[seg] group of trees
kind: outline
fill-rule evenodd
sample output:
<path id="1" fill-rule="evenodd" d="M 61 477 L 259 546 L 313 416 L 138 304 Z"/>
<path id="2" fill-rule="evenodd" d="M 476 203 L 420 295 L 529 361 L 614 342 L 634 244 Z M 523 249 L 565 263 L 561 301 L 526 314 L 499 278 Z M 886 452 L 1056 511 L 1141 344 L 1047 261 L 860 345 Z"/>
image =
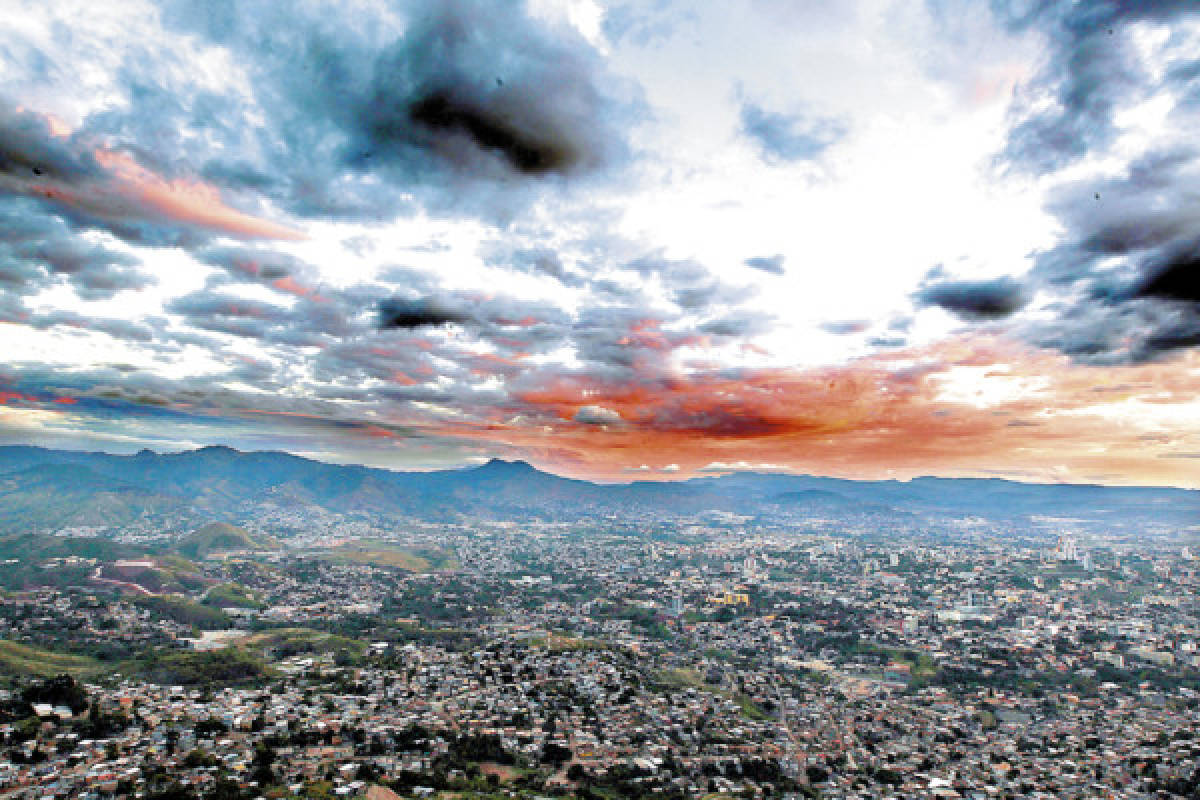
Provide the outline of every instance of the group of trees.
<path id="1" fill-rule="evenodd" d="M 267 667 L 261 659 L 239 648 L 227 648 L 221 651 L 179 652 L 163 654 L 152 652 L 138 662 L 136 666 L 147 679 L 155 683 L 168 685 L 209 686 L 224 686 L 248 683 L 262 679 L 267 675 Z"/>

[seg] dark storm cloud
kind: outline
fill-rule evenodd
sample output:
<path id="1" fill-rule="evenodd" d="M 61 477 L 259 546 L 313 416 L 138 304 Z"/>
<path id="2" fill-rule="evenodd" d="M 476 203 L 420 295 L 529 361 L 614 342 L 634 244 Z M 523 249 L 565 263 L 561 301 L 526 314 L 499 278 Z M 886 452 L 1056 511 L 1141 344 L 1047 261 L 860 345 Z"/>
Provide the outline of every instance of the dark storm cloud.
<path id="1" fill-rule="evenodd" d="M 1025 289 L 1019 282 L 1007 277 L 984 281 L 952 280 L 938 280 L 924 285 L 914 293 L 914 299 L 919 307 L 937 306 L 966 320 L 998 319 L 1012 315 L 1026 305 L 1029 299 Z"/>
<path id="2" fill-rule="evenodd" d="M 607 73 L 599 55 L 575 30 L 533 18 L 519 0 L 483 4 L 474 0 L 420 2 L 413 0 L 398 8 L 403 24 L 364 8 L 355 25 L 330 25 L 331 8 L 315 2 L 280 7 L 269 3 L 176 3 L 167 5 L 167 24 L 196 32 L 231 50 L 252 72 L 256 102 L 267 110 L 268 127 L 257 134 L 220 128 L 221 114 L 210 113 L 217 137 L 233 146 L 211 151 L 202 168 L 204 175 L 268 194 L 293 213 L 305 216 L 383 218 L 409 211 L 412 195 L 432 206 L 495 203 L 475 210 L 499 214 L 502 195 L 511 203 L 533 190 L 541 177 L 593 174 L 622 162 L 627 152 L 622 128 L 639 114 L 622 83 Z M 235 107 L 225 117 L 244 119 Z M 194 103 L 185 112 L 195 117 Z"/>
<path id="3" fill-rule="evenodd" d="M 1083 363 L 1098 364 L 1144 363 L 1158 359 L 1175 351 L 1200 345 L 1200 317 L 1194 309 L 1143 300 L 1098 303 L 1094 300 L 1077 297 L 1064 303 L 1057 316 L 1047 321 L 1028 322 L 1019 329 L 1027 338 L 1041 346 L 1056 349 Z"/>
<path id="4" fill-rule="evenodd" d="M 766 162 L 787 162 L 810 161 L 819 158 L 826 150 L 846 137 L 849 132 L 847 122 L 834 117 L 822 116 L 806 111 L 790 114 L 769 110 L 747 100 L 743 100 L 740 111 L 741 131 L 755 142 Z"/>
<path id="5" fill-rule="evenodd" d="M 745 259 L 744 263 L 750 267 L 765 272 L 776 275 L 780 275 L 784 274 L 784 268 L 785 256 L 781 254 L 776 254 L 768 257 L 766 256 L 753 257 Z"/>
<path id="6" fill-rule="evenodd" d="M 1061 350 L 1082 361 L 1094 363 L 1142 362 L 1200 344 L 1200 293 L 1195 276 L 1200 265 L 1200 203 L 1194 188 L 1200 180 L 1200 159 L 1193 150 L 1174 148 L 1147 153 L 1127 166 L 1123 173 L 1101 181 L 1069 183 L 1052 191 L 1049 206 L 1066 232 L 1057 246 L 1036 254 L 1031 279 L 1053 296 L 1052 319 L 1026 323 L 1019 329 L 1034 342 Z"/>
<path id="7" fill-rule="evenodd" d="M 48 120 L 40 115 L 17 110 L 0 98 L 0 189 L 4 189 L 6 180 L 18 180 L 24 182 L 53 179 L 75 181 L 98 176 L 103 172 L 91 155 L 67 138 L 53 135 Z"/>
<path id="8" fill-rule="evenodd" d="M 1038 29 L 1044 32 L 1050 42 L 1047 60 L 1035 78 L 1018 91 L 1013 110 L 1017 121 L 1010 131 L 1003 153 L 1004 160 L 1018 170 L 1043 173 L 1056 170 L 1110 144 L 1117 132 L 1113 117 L 1121 106 L 1147 97 L 1156 87 L 1151 72 L 1140 60 L 1129 28 L 1138 21 L 1169 24 L 1180 18 L 1200 14 L 1200 6 L 1191 0 L 1158 0 L 1083 2 L 1064 0 L 1029 4 L 994 0 L 992 6 L 1012 30 Z M 1183 80 L 1197 62 L 1193 60 L 1174 65 L 1175 81 Z"/>
<path id="9" fill-rule="evenodd" d="M 449 308 L 439 301 L 431 299 L 408 300 L 399 298 L 387 298 L 379 303 L 379 328 L 384 329 L 406 329 L 411 330 L 426 327 L 435 327 L 453 324 L 462 324 L 471 318 L 463 311 Z"/>
<path id="10" fill-rule="evenodd" d="M 1143 268 L 1143 274 L 1134 289 L 1134 296 L 1139 297 L 1148 297 L 1194 304 L 1200 304 L 1200 240 L 1193 240 L 1184 244 L 1173 252 L 1165 253 L 1161 260 L 1154 259 Z"/>
<path id="11" fill-rule="evenodd" d="M 455 167 L 478 170 L 480 153 L 500 158 L 511 171 L 528 175 L 584 171 L 602 166 L 612 157 L 617 138 L 604 114 L 611 108 L 594 79 L 600 67 L 591 48 L 576 34 L 550 29 L 530 19 L 521 3 L 509 2 L 498 8 L 473 2 L 447 2 L 418 8 L 411 29 L 376 60 L 366 101 L 354 123 L 359 141 L 350 144 L 350 153 L 407 159 L 411 148 L 440 157 Z"/>

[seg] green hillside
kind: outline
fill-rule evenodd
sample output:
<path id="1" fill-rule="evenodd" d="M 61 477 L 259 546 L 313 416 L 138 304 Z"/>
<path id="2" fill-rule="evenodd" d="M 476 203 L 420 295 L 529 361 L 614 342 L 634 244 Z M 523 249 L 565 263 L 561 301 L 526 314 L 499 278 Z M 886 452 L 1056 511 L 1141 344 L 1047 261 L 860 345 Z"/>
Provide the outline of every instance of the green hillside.
<path id="1" fill-rule="evenodd" d="M 247 587 L 236 583 L 228 583 L 215 586 L 208 590 L 202 601 L 204 605 L 223 609 L 228 608 L 261 609 L 267 607 Z"/>
<path id="2" fill-rule="evenodd" d="M 202 559 L 213 553 L 245 550 L 259 551 L 276 549 L 279 545 L 276 541 L 269 537 L 254 535 L 242 528 L 222 522 L 211 522 L 186 535 L 176 544 L 175 549 L 179 554 L 192 559 Z"/>
<path id="3" fill-rule="evenodd" d="M 43 534 L 28 534 L 0 537 L 0 587 L 17 590 L 43 586 L 66 587 L 86 585 L 95 567 L 88 561 L 55 564 L 52 568 L 46 568 L 51 559 L 95 559 L 100 562 L 139 557 L 144 551 L 97 537 L 60 537 Z"/>
<path id="4" fill-rule="evenodd" d="M 168 595 L 132 598 L 135 604 L 150 611 L 153 615 L 204 630 L 221 630 L 231 627 L 233 621 L 219 609 L 200 604 L 188 598 Z"/>
<path id="5" fill-rule="evenodd" d="M 46 677 L 51 677 L 65 673 L 76 676 L 93 674 L 104 667 L 93 659 L 83 656 L 60 653 L 6 640 L 0 640 L 0 674 Z"/>

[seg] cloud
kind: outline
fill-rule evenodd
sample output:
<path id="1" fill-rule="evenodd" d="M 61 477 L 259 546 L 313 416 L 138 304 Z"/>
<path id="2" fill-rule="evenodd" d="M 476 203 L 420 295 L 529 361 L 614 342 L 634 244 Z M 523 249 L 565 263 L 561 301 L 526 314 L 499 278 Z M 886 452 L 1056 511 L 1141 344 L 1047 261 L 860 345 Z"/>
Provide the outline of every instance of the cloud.
<path id="1" fill-rule="evenodd" d="M 1030 279 L 1053 300 L 1048 309 L 1052 318 L 1030 320 L 1018 326 L 1018 333 L 1040 345 L 1056 348 L 1084 362 L 1108 363 L 1148 361 L 1200 345 L 1200 296 L 1194 275 L 1200 255 L 1200 203 L 1193 192 L 1200 175 L 1200 159 L 1189 146 L 1151 150 L 1127 165 L 1121 172 L 1102 179 L 1061 184 L 1050 193 L 1049 207 L 1065 231 L 1055 247 L 1036 253 Z"/>
<path id="2" fill-rule="evenodd" d="M 837 321 L 828 321 L 821 323 L 820 328 L 828 333 L 836 335 L 850 335 L 865 332 L 870 326 L 870 322 L 866 320 L 839 320 Z"/>
<path id="3" fill-rule="evenodd" d="M 224 286 L 185 294 L 167 303 L 165 310 L 169 313 L 179 315 L 186 324 L 202 330 L 254 340 L 282 349 L 279 354 L 290 358 L 296 356 L 289 348 L 326 348 L 338 339 L 360 335 L 372 327 L 366 315 L 361 312 L 355 292 L 343 292 L 324 296 L 294 295 L 294 300 L 281 299 L 280 303 L 268 302 L 243 296 Z"/>
<path id="4" fill-rule="evenodd" d="M 751 472 L 788 472 L 792 471 L 786 465 L 767 463 L 753 463 L 745 461 L 723 462 L 710 463 L 698 468 L 696 472 L 706 473 Z"/>
<path id="5" fill-rule="evenodd" d="M 684 474 L 696 474 L 708 464 L 732 468 L 781 467 L 792 471 L 855 475 L 907 475 L 990 469 L 1000 463 L 1049 470 L 1066 463 L 1082 473 L 1122 463 L 1143 475 L 1179 473 L 1150 454 L 1136 438 L 1156 412 L 1181 413 L 1193 401 L 1196 375 L 1182 375 L 1177 366 L 1154 364 L 1108 367 L 1071 365 L 1067 358 L 999 339 L 961 338 L 926 349 L 871 356 L 840 367 L 806 370 L 763 369 L 609 378 L 594 373 L 542 374 L 527 390 L 517 386 L 509 404 L 475 424 L 447 426 L 446 431 L 504 442 L 512 448 L 537 447 L 551 434 L 558 450 L 569 452 L 585 474 L 619 477 L 628 467 L 653 461 L 654 454 L 669 452 Z M 622 426 L 605 428 L 577 423 L 573 415 L 584 405 L 597 405 L 621 415 Z M 1125 400 L 1142 408 L 1119 427 L 1105 411 Z M 1108 441 L 1108 450 L 1100 455 L 1090 448 L 1096 440 Z M 1038 426 L 1008 425 L 1012 419 L 1036 419 Z M 1143 402 L 1155 392 L 1163 392 L 1153 405 Z M 1097 386 L 1114 388 L 1098 395 Z"/>
<path id="6" fill-rule="evenodd" d="M 755 143 L 764 159 L 769 163 L 810 161 L 818 159 L 825 151 L 845 138 L 849 132 L 848 124 L 843 120 L 834 117 L 820 116 L 806 110 L 790 114 L 768 110 L 748 100 L 743 100 L 740 111 L 741 132 Z"/>
<path id="7" fill-rule="evenodd" d="M 768 331 L 775 320 L 771 316 L 757 311 L 741 310 L 706 321 L 699 325 L 698 330 L 703 334 L 732 339 L 745 339 Z"/>
<path id="8" fill-rule="evenodd" d="M 534 366 L 497 388 L 464 367 L 438 366 L 437 381 L 424 384 L 386 383 L 387 371 L 403 364 L 412 371 L 430 363 L 409 333 L 389 330 L 329 355 L 337 380 L 300 371 L 276 358 L 232 359 L 226 371 L 203 379 L 167 379 L 149 372 L 116 368 L 63 371 L 36 364 L 10 364 L 0 385 L 0 401 L 14 413 L 35 413 L 85 440 L 107 430 L 163 442 L 182 435 L 189 441 L 254 441 L 295 450 L 350 451 L 382 461 L 382 443 L 411 440 L 525 457 L 581 476 L 619 478 L 633 465 L 658 463 L 669 452 L 671 463 L 653 472 L 681 476 L 748 469 L 881 477 L 926 474 L 977 474 L 990 469 L 1022 468 L 1030 477 L 1091 474 L 1103 468 L 1143 482 L 1189 483 L 1190 460 L 1159 455 L 1194 451 L 1192 431 L 1174 426 L 1172 438 L 1148 440 L 1142 435 L 1189 409 L 1199 391 L 1196 353 L 1182 355 L 1183 366 L 1154 363 L 1105 367 L 1071 365 L 1066 357 L 992 338 L 959 338 L 925 349 L 868 357 L 837 367 L 607 374 L 548 365 Z M 1109 410 L 1126 405 L 1131 412 L 1117 424 Z M 431 341 L 439 359 L 455 352 Z M 1096 441 L 1106 442 L 1106 452 L 1096 453 Z M 307 385 L 322 391 L 298 393 Z"/>
<path id="9" fill-rule="evenodd" d="M 1200 162 L 1190 136 L 1197 109 L 1191 102 L 1200 63 L 1186 30 L 1185 19 L 1200 20 L 1200 6 L 1180 0 L 1152 0 L 1142 3 L 1077 3 L 1067 1 L 1036 4 L 998 3 L 993 7 L 1010 30 L 1042 32 L 1048 45 L 1045 62 L 1035 77 L 1017 91 L 1011 113 L 1014 122 L 1000 157 L 1003 164 L 1019 172 L 1046 174 L 1083 161 L 1086 166 L 1049 189 L 1046 206 L 1063 230 L 1056 245 L 1033 254 L 1034 267 L 1024 280 L 1043 305 L 1013 322 L 1013 332 L 1036 345 L 1057 349 L 1081 363 L 1110 364 L 1154 361 L 1200 345 L 1200 307 L 1193 277 L 1200 240 L 1200 205 L 1193 190 L 1200 175 Z M 1119 143 L 1129 127 L 1118 124 L 1121 113 L 1153 103 L 1169 110 L 1166 122 L 1129 157 Z M 1156 28 L 1179 32 L 1156 38 L 1145 34 Z"/>
<path id="10" fill-rule="evenodd" d="M 74 183 L 100 177 L 105 172 L 93 155 L 60 130 L 56 132 L 54 123 L 50 118 L 19 109 L 0 100 L 0 188 L 4 189 L 52 180 Z"/>
<path id="11" fill-rule="evenodd" d="M 606 6 L 602 26 L 607 38 L 616 45 L 628 42 L 640 47 L 650 47 L 670 37 L 684 24 L 696 22 L 697 18 L 695 10 L 679 4 L 673 0 L 639 0 L 635 2 L 614 2 Z"/>
<path id="12" fill-rule="evenodd" d="M 410 147 L 435 155 L 458 168 L 479 169 L 479 154 L 500 159 L 513 172 L 529 175 L 592 170 L 610 160 L 618 140 L 604 112 L 612 110 L 594 79 L 600 64 L 582 38 L 566 29 L 539 25 L 524 14 L 522 4 L 510 3 L 506 14 L 469 2 L 449 2 L 428 7 L 401 39 L 379 56 L 370 87 L 369 104 L 359 110 L 359 136 L 368 153 L 401 156 Z"/>
<path id="13" fill-rule="evenodd" d="M 982 281 L 956 280 L 941 280 L 923 285 L 914 295 L 914 299 L 920 307 L 936 306 L 967 320 L 999 319 L 1014 314 L 1026 305 L 1029 300 L 1026 289 L 1012 278 L 1004 277 L 998 279 Z"/>
<path id="14" fill-rule="evenodd" d="M 492 266 L 514 270 L 531 274 L 548 276 L 569 287 L 584 287 L 588 282 L 584 275 L 567 267 L 559 254 L 555 250 L 545 247 L 523 247 L 510 245 L 498 241 L 485 244 L 481 253 L 486 263 Z"/>
<path id="15" fill-rule="evenodd" d="M 592 405 L 581 407 L 572 418 L 577 422 L 588 425 L 598 425 L 603 426 L 620 424 L 622 419 L 619 413 L 601 406 Z"/>
<path id="16" fill-rule="evenodd" d="M 1016 122 L 1009 132 L 1002 156 L 1004 163 L 1022 172 L 1043 173 L 1055 171 L 1109 146 L 1119 133 L 1115 120 L 1118 110 L 1148 97 L 1160 88 L 1136 38 L 1136 24 L 1147 22 L 1170 26 L 1183 18 L 1200 14 L 1200 7 L 1187 0 L 1148 0 L 1136 2 L 1083 3 L 1066 0 L 1031 4 L 1006 0 L 992 4 L 1002 20 L 1013 31 L 1036 29 L 1045 33 L 1049 47 L 1046 60 L 1033 80 L 1018 90 L 1012 111 Z M 1185 80 L 1199 60 L 1193 57 L 1175 65 L 1166 80 Z"/>
<path id="17" fill-rule="evenodd" d="M 255 283 L 286 294 L 321 301 L 329 299 L 320 294 L 321 279 L 317 269 L 303 260 L 291 255 L 262 248 L 219 246 L 208 246 L 193 253 L 197 260 L 226 270 L 226 280 L 233 283 Z M 210 278 L 209 287 L 217 282 Z"/>
<path id="18" fill-rule="evenodd" d="M 154 326 L 131 320 L 90 316 L 86 316 L 73 312 L 60 310 L 47 313 L 32 315 L 26 323 L 35 328 L 42 329 L 60 326 L 82 330 L 100 332 L 108 335 L 115 339 L 131 342 L 146 343 L 154 341 L 156 337 L 156 331 Z"/>
<path id="19" fill-rule="evenodd" d="M 747 266 L 770 274 L 779 275 L 784 274 L 784 268 L 785 256 L 781 254 L 776 254 L 772 256 L 763 256 L 747 258 L 744 262 Z"/>
<path id="20" fill-rule="evenodd" d="M 470 318 L 463 312 L 446 308 L 436 301 L 428 299 L 411 301 L 395 298 L 389 298 L 381 302 L 379 308 L 379 326 L 383 329 L 395 328 L 412 329 L 464 323 Z"/>
<path id="21" fill-rule="evenodd" d="M 1148 297 L 1193 304 L 1200 303 L 1200 240 L 1185 243 L 1173 252 L 1163 253 L 1160 263 L 1148 263 L 1143 269 L 1143 274 L 1134 289 L 1134 296 L 1139 297 Z"/>
<path id="22" fill-rule="evenodd" d="M 141 268 L 141 260 L 127 253 L 113 249 L 73 231 L 58 217 L 46 213 L 26 198 L 0 198 L 0 285 L 17 294 L 33 294 L 63 278 L 70 283 L 81 298 L 88 299 L 106 299 L 123 290 L 144 288 L 157 282 L 155 277 Z"/>
<path id="23" fill-rule="evenodd" d="M 280 206 L 300 216 L 382 220 L 411 210 L 414 199 L 428 208 L 508 216 L 560 180 L 601 174 L 628 159 L 625 127 L 641 115 L 633 90 L 609 72 L 597 51 L 570 26 L 532 15 L 521 0 L 430 2 L 414 0 L 391 10 L 361 7 L 356 25 L 329 25 L 334 8 L 320 2 L 297 3 L 285 8 L 253 1 L 217 10 L 184 2 L 168 3 L 164 19 L 176 29 L 195 32 L 229 52 L 248 73 L 255 103 L 266 111 L 267 128 L 253 135 L 237 130 L 218 132 L 228 146 L 204 152 L 203 174 L 267 194 Z M 239 120 L 250 110 L 230 100 L 224 113 Z M 131 114 L 149 114 L 149 109 L 133 108 Z"/>
<path id="24" fill-rule="evenodd" d="M 705 265 L 693 259 L 670 259 L 654 251 L 622 264 L 623 268 L 646 278 L 656 279 L 672 302 L 685 312 L 696 313 L 724 311 L 756 294 L 758 290 L 754 285 L 735 286 L 724 282 L 715 277 Z"/>
<path id="25" fill-rule="evenodd" d="M 0 190 L 0 194 L 31 198 L 70 221 L 75 227 L 105 230 L 128 242 L 179 245 L 221 233 L 239 238 L 302 239 L 300 232 L 229 206 L 216 188 L 193 177 L 167 177 L 149 168 L 128 152 L 117 150 L 88 130 L 72 131 L 51 117 L 11 107 L 0 101 Z"/>

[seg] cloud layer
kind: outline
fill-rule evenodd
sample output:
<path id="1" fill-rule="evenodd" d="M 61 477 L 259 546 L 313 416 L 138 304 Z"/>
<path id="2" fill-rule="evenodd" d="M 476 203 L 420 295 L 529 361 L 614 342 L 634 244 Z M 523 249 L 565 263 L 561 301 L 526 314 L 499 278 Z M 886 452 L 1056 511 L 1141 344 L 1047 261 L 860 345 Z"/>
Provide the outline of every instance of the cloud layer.
<path id="1" fill-rule="evenodd" d="M 0 51 L 0 320 L 8 355 L 0 369 L 0 440 L 125 450 L 223 443 L 404 467 L 446 466 L 506 454 L 585 477 L 670 479 L 750 467 L 851 475 L 982 474 L 995 469 L 1034 479 L 1193 483 L 1200 311 L 1200 155 L 1192 140 L 1200 109 L 1200 22 L 1193 3 L 994 3 L 967 22 L 949 3 L 882 15 L 848 4 L 835 12 L 777 3 L 728 4 L 363 1 L 350 13 L 334 2 L 134 2 L 91 9 L 58 0 L 24 15 Z"/>

